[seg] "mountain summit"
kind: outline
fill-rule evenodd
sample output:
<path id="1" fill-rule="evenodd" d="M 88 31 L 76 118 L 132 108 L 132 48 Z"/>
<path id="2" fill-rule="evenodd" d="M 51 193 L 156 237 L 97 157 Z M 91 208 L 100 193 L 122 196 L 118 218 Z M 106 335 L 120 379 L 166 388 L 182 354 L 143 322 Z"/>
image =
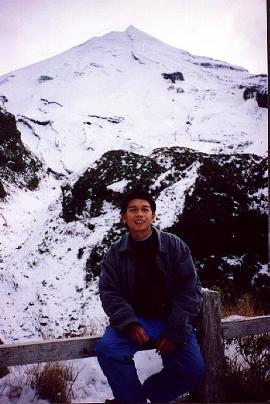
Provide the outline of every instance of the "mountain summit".
<path id="1" fill-rule="evenodd" d="M 5 105 L 8 111 L 16 115 L 23 142 L 31 149 L 53 170 L 61 172 L 82 170 L 109 149 L 123 149 L 148 154 L 155 148 L 165 145 L 190 147 L 200 151 L 214 153 L 226 152 L 230 153 L 247 152 L 265 155 L 267 149 L 266 142 L 266 109 L 258 105 L 257 99 L 267 92 L 267 77 L 263 75 L 251 76 L 245 69 L 204 57 L 197 57 L 167 45 L 131 26 L 124 32 L 112 32 L 98 38 L 94 38 L 57 56 L 0 77 L 0 95 L 8 100 Z"/>

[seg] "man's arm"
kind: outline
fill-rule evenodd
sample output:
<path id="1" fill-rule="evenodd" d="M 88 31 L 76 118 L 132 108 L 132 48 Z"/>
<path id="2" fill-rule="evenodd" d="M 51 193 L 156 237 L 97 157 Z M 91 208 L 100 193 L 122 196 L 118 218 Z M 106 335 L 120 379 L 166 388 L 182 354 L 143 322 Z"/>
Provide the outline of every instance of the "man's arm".
<path id="1" fill-rule="evenodd" d="M 103 259 L 101 266 L 101 272 L 99 284 L 100 296 L 103 308 L 110 320 L 111 325 L 115 327 L 120 332 L 125 331 L 134 342 L 140 345 L 147 343 L 149 339 L 144 329 L 140 324 L 138 319 L 132 307 L 127 301 L 123 295 L 120 285 L 121 285 L 121 280 L 117 268 L 113 251 L 110 249 Z"/>
<path id="2" fill-rule="evenodd" d="M 200 284 L 189 249 L 184 242 L 179 239 L 176 239 L 174 249 L 174 269 L 176 272 L 176 284 L 172 304 L 172 308 L 168 320 L 165 337 L 177 343 L 183 344 L 186 342 L 188 334 L 193 330 L 193 321 L 199 313 L 200 311 L 202 300 L 202 293 Z"/>
<path id="3" fill-rule="evenodd" d="M 123 295 L 121 288 L 121 278 L 115 260 L 114 253 L 111 248 L 104 257 L 101 266 L 101 272 L 100 276 L 99 285 L 100 296 L 103 308 L 105 312 L 108 316 L 111 324 L 120 332 L 124 330 L 130 323 L 134 322 L 138 322 L 138 320 L 131 305 L 127 301 Z"/>

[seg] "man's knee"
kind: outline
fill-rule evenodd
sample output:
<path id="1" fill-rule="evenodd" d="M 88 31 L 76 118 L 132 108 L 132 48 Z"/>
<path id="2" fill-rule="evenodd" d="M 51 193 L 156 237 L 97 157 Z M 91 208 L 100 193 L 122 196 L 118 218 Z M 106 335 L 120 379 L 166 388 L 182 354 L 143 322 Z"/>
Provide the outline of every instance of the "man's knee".
<path id="1" fill-rule="evenodd" d="M 96 344 L 95 349 L 97 356 L 98 357 L 103 356 L 105 355 L 106 357 L 106 352 L 108 349 L 108 344 L 104 343 L 103 336 L 102 338 L 98 340 Z"/>
<path id="2" fill-rule="evenodd" d="M 132 360 L 134 353 L 130 348 L 128 343 L 125 342 L 121 340 L 121 338 L 117 339 L 117 338 L 110 339 L 106 333 L 96 344 L 96 350 L 97 358 L 104 358 L 116 360 L 122 362 L 128 362 Z"/>
<path id="3" fill-rule="evenodd" d="M 186 379 L 191 381 L 194 383 L 198 383 L 204 377 L 205 369 L 204 362 L 200 351 L 196 346 L 196 349 L 189 350 L 187 353 L 177 352 L 176 355 L 172 355 L 166 360 L 164 360 L 164 371 L 166 368 L 166 373 L 171 374 L 172 377 L 176 377 L 182 379 Z"/>
<path id="4" fill-rule="evenodd" d="M 103 357 L 104 357 L 108 358 L 118 356 L 116 355 L 120 352 L 119 351 L 115 345 L 115 344 L 109 341 L 108 338 L 104 338 L 104 335 L 96 344 L 96 353 L 98 358 Z"/>

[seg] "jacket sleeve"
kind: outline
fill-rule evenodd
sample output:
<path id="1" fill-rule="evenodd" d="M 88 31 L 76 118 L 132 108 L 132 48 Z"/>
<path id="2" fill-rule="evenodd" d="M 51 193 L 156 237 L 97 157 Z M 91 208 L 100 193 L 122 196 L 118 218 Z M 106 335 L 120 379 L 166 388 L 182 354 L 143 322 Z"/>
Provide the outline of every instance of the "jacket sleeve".
<path id="1" fill-rule="evenodd" d="M 114 252 L 111 247 L 105 256 L 101 264 L 101 271 L 99 283 L 99 289 L 102 306 L 110 321 L 110 324 L 116 328 L 119 332 L 123 332 L 127 325 L 135 322 L 140 323 L 134 312 L 132 307 L 125 298 L 121 290 L 121 274 L 117 267 Z"/>
<path id="2" fill-rule="evenodd" d="M 194 328 L 193 324 L 201 309 L 202 297 L 202 292 L 200 282 L 188 247 L 181 239 L 174 239 L 175 242 L 173 250 L 175 278 L 175 288 L 173 296 L 171 312 L 170 313 L 168 319 L 166 331 L 166 337 L 180 344 L 185 344 L 189 334 Z"/>

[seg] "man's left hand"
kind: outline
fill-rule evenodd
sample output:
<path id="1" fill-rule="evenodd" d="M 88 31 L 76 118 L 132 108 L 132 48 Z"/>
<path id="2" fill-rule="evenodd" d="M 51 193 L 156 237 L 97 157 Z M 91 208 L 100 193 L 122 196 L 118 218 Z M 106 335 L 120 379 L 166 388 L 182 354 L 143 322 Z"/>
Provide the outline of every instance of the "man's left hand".
<path id="1" fill-rule="evenodd" d="M 174 350 L 176 346 L 176 343 L 169 339 L 165 337 L 162 337 L 157 343 L 157 347 L 156 352 L 161 355 L 165 355 L 168 354 Z"/>

